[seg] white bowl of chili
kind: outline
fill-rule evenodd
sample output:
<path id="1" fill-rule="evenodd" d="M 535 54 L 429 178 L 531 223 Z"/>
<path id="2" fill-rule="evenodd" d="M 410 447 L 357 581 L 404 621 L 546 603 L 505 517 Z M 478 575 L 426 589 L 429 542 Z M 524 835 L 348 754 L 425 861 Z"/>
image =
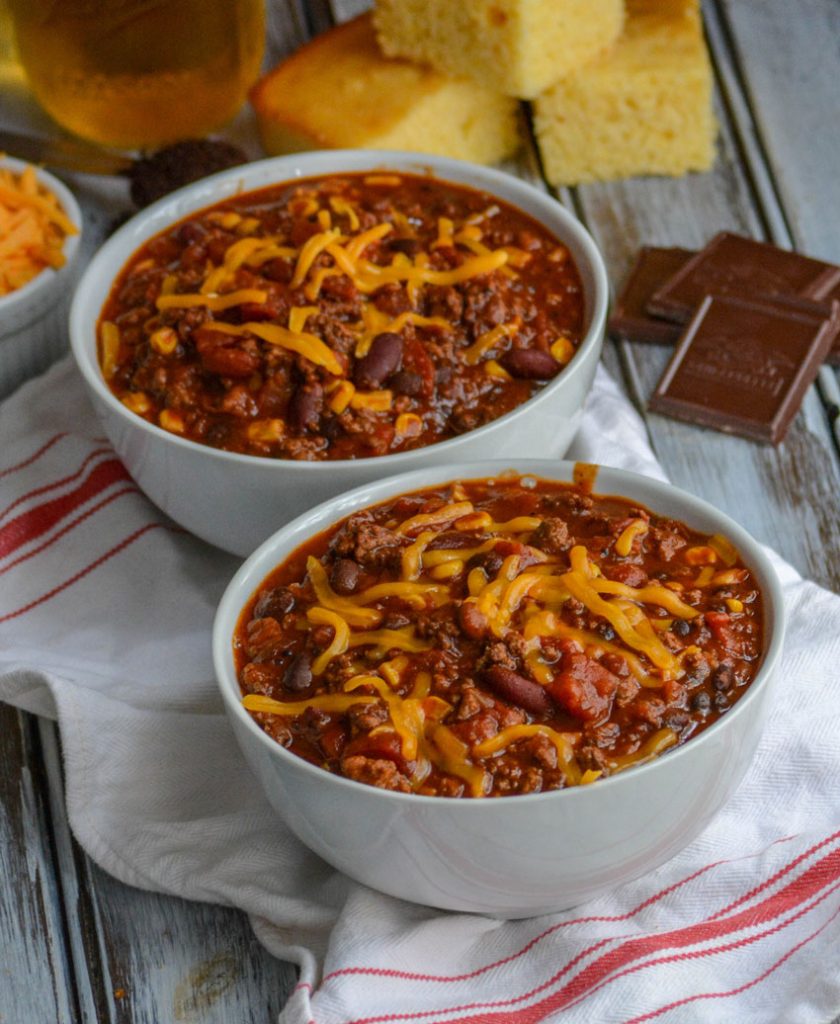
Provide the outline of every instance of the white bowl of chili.
<path id="1" fill-rule="evenodd" d="M 548 194 L 499 171 L 442 158 L 370 150 L 296 154 L 236 168 L 188 186 L 139 213 L 105 244 L 91 263 L 76 293 L 70 320 L 73 352 L 109 437 L 139 486 L 171 517 L 204 540 L 244 556 L 289 519 L 336 493 L 388 474 L 469 458 L 563 454 L 575 432 L 599 357 L 609 295 L 602 257 L 583 226 Z M 303 187 L 320 177 L 311 225 L 271 221 L 250 229 L 258 238 L 238 237 L 264 207 L 247 208 L 247 194 L 283 183 Z M 545 303 L 511 292 L 545 262 Z M 443 188 L 472 197 L 448 216 L 424 220 L 424 208 L 447 209 Z M 355 191 L 350 211 L 335 181 L 350 178 Z M 180 223 L 222 203 L 198 229 Z M 522 232 L 509 231 L 493 219 L 519 216 Z M 390 202 L 387 225 L 376 221 L 378 204 Z M 325 325 L 327 299 L 342 312 Z M 403 191 L 414 198 L 407 214 L 398 205 Z M 305 210 L 294 196 L 288 207 L 299 219 Z M 508 305 L 488 301 L 510 288 Z M 470 404 L 457 391 L 469 378 Z M 416 233 L 423 231 L 421 252 L 412 252 Z M 266 232 L 285 244 L 267 247 Z M 430 191 L 428 205 L 418 198 L 421 187 Z M 392 195 L 379 200 L 368 195 L 373 189 Z M 415 284 L 421 298 L 403 298 Z"/>
<path id="2" fill-rule="evenodd" d="M 278 531 L 243 564 L 221 599 L 214 626 L 213 657 L 223 702 L 239 744 L 273 807 L 300 839 L 328 862 L 360 882 L 400 898 L 452 910 L 519 918 L 574 906 L 656 868 L 695 838 L 740 784 L 759 741 L 783 640 L 784 612 L 780 586 L 768 558 L 747 532 L 714 507 L 670 485 L 621 470 L 601 468 L 594 484 L 594 507 L 570 497 L 575 465 L 545 460 L 476 462 L 421 470 L 362 487 L 325 503 Z M 353 551 L 362 571 L 353 590 L 339 584 L 335 566 L 367 532 L 367 550 L 381 553 L 390 543 L 383 530 L 404 536 L 395 573 L 415 579 L 411 626 L 359 639 L 358 628 L 388 630 L 389 623 L 355 620 L 359 613 L 391 608 L 375 563 Z M 473 617 L 440 605 L 459 628 L 429 633 L 419 625 L 447 586 L 457 587 L 493 623 L 504 605 L 515 637 L 475 632 Z M 497 531 L 492 552 L 505 555 L 499 567 L 450 570 L 454 560 L 487 556 L 487 544 L 452 554 L 451 530 Z M 507 523 L 475 511 L 502 483 L 526 495 L 526 503 L 496 494 Z M 481 603 L 496 571 L 512 588 L 493 614 Z M 530 745 L 542 734 L 518 773 L 498 759 L 509 756 L 511 740 Z M 473 670 L 465 666 L 453 645 L 485 644 Z M 542 782 L 552 791 L 526 792 L 527 766 L 543 765 Z M 533 549 L 556 554 L 521 570 L 509 560 Z M 361 510 L 385 505 L 388 509 L 362 517 L 334 534 L 335 525 Z M 504 661 L 489 642 L 521 660 L 501 674 L 490 672 Z M 543 514 L 547 508 L 562 512 L 572 538 Z M 445 545 L 429 546 L 434 525 L 449 532 Z M 422 708 L 416 747 L 403 746 Z M 463 794 L 502 793 L 498 799 L 454 797 L 459 785 Z M 545 762 L 545 737 L 551 737 L 558 756 Z M 593 779 L 583 767 L 596 763 L 608 777 Z M 351 619 L 343 644 L 336 615 Z M 423 663 L 432 683 L 410 665 Z M 315 634 L 332 623 L 332 638 Z M 476 504 L 451 511 L 465 497 Z"/>
<path id="3" fill-rule="evenodd" d="M 15 158 L 0 156 L 0 268 L 0 399 L 10 393 L 26 379 L 44 370 L 67 350 L 66 319 L 81 238 L 82 213 L 72 193 L 51 174 Z"/>

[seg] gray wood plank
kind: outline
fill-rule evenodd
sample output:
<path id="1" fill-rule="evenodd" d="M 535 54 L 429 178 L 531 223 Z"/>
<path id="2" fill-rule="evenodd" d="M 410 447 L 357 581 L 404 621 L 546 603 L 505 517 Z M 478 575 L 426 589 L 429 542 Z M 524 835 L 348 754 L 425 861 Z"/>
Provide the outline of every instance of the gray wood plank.
<path id="1" fill-rule="evenodd" d="M 54 724 L 41 719 L 39 729 L 49 793 L 55 855 L 61 880 L 60 896 L 66 920 L 69 954 L 77 981 L 80 1020 L 88 1024 L 153 1024 L 167 1020 L 199 1024 L 263 1024 L 276 1018 L 296 981 L 295 968 L 272 957 L 257 941 L 244 914 L 228 908 L 190 902 L 125 886 L 96 866 L 73 840 L 66 816 L 57 730 Z"/>
<path id="2" fill-rule="evenodd" d="M 38 740 L 30 718 L 5 705 L 0 705 L 0 881 L 0 1019 L 5 1024 L 31 1024 L 36 1021 L 70 1024 L 76 1020 L 77 1011 L 71 966 L 67 957 L 57 880 L 50 843 L 49 815 L 44 799 L 44 785 L 38 769 Z"/>
<path id="3" fill-rule="evenodd" d="M 797 17 L 791 18 L 787 3 L 771 0 L 760 8 L 726 1 L 715 6 L 709 27 L 721 38 L 720 48 L 733 51 L 732 65 L 739 81 L 731 92 L 742 100 L 733 102 L 734 118 L 748 126 L 743 136 L 756 142 L 745 150 L 748 163 L 754 167 L 756 151 L 773 171 L 773 188 L 764 192 L 764 208 L 780 211 L 772 235 L 802 250 L 833 262 L 840 262 L 840 237 L 833 214 L 840 206 L 840 139 L 832 127 L 840 113 L 840 95 L 836 86 L 840 75 L 840 5 L 829 0 L 808 0 L 797 9 Z M 840 449 L 840 373 L 826 366 L 820 373 L 820 392 L 834 422 L 835 441 Z"/>

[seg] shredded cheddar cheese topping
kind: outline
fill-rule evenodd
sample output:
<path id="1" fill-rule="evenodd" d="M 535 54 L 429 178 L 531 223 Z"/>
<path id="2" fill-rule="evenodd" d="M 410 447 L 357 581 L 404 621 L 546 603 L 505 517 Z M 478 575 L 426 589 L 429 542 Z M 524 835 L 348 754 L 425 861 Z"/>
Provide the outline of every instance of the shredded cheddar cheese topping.
<path id="1" fill-rule="evenodd" d="M 78 229 L 67 216 L 61 207 L 56 196 L 38 181 L 33 167 L 27 166 L 20 175 L 0 166 L 0 297 L 21 288 L 47 268 L 57 269 L 65 264 L 64 245 L 66 237 L 78 234 Z"/>
<path id="2" fill-rule="evenodd" d="M 632 586 L 609 577 L 610 566 L 624 566 L 585 544 L 574 543 L 562 554 L 547 553 L 535 546 L 545 521 L 540 513 L 496 518 L 469 499 L 470 490 L 454 485 L 448 498 L 387 520 L 388 529 L 400 542 L 394 573 L 340 595 L 333 587 L 324 564 L 312 554 L 306 560 L 306 576 L 315 598 L 297 628 L 302 630 L 329 627 L 310 666 L 315 680 L 322 678 L 337 657 L 351 664 L 340 691 L 287 702 L 252 694 L 244 698 L 244 706 L 254 712 L 293 718 L 308 708 L 341 715 L 357 704 L 378 704 L 385 719 L 375 720 L 369 735 L 398 745 L 412 789 L 419 790 L 435 770 L 459 780 L 468 794 L 479 799 L 493 790 L 493 762 L 510 748 L 523 749 L 540 738 L 565 786 L 584 785 L 653 759 L 680 741 L 671 727 L 654 728 L 623 753 L 604 756 L 600 766 L 587 768 L 580 755 L 583 733 L 528 719 L 466 741 L 451 716 L 454 704 L 433 692 L 432 674 L 421 659 L 439 643 L 413 621 L 392 628 L 387 623 L 388 602 L 398 598 L 410 619 L 460 601 L 460 609 L 451 613 L 501 641 L 514 634 L 529 685 L 551 692 L 564 671 L 556 650 L 580 651 L 593 672 L 606 665 L 638 688 L 659 692 L 686 674 L 688 661 L 701 649 L 691 642 L 673 650 L 666 642 L 676 622 L 694 623 L 701 613 L 681 596 L 683 585 L 675 580 Z M 684 577 L 690 578 L 698 556 L 709 587 L 744 583 L 748 571 L 734 566 L 739 554 L 724 537 L 715 538 L 715 544 L 688 546 L 679 554 Z M 616 559 L 625 559 L 645 544 L 650 532 L 647 519 L 635 518 L 620 531 L 612 547 Z M 452 548 L 453 533 L 485 534 L 486 540 Z M 745 601 L 727 596 L 725 606 L 733 617 L 745 614 Z M 717 573 L 705 561 L 707 549 L 731 566 Z M 587 618 L 566 620 L 563 611 L 570 603 L 585 610 Z M 491 569 L 467 566 L 475 556 L 496 556 Z M 446 546 L 429 548 L 441 534 L 447 534 Z M 305 310 L 295 314 L 299 330 Z"/>

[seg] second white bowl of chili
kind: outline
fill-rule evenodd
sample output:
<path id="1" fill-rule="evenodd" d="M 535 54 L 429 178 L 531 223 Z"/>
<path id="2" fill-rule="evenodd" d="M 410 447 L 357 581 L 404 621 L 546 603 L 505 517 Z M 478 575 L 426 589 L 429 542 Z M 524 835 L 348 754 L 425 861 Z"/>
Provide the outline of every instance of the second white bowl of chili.
<path id="1" fill-rule="evenodd" d="M 577 469 L 571 462 L 478 462 L 418 471 L 357 489 L 320 506 L 278 532 L 245 562 L 222 597 L 214 628 L 214 662 L 226 711 L 243 751 L 272 805 L 304 843 L 347 875 L 391 895 L 447 909 L 520 917 L 573 906 L 657 867 L 696 836 L 740 784 L 760 737 L 784 633 L 783 601 L 776 574 L 758 543 L 723 513 L 670 485 L 616 469 L 599 469 L 592 494 L 568 486 Z"/>
<path id="2" fill-rule="evenodd" d="M 465 458 L 563 454 L 576 430 L 601 349 L 609 289 L 601 255 L 582 225 L 550 196 L 502 172 L 442 158 L 373 151 L 330 151 L 261 161 L 205 179 L 158 202 L 123 226 L 98 252 L 77 290 L 71 316 L 72 349 L 109 436 L 136 481 L 165 512 L 200 538 L 245 555 L 284 522 L 334 494 L 384 475 Z"/>

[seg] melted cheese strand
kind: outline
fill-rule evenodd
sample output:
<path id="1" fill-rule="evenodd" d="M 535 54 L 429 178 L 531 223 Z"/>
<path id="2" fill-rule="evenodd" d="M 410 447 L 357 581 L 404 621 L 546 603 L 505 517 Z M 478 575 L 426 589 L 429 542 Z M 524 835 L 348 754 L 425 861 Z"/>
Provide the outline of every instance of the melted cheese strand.
<path id="1" fill-rule="evenodd" d="M 334 636 L 328 647 L 316 658 L 312 664 L 313 675 L 322 675 L 332 658 L 344 653 L 348 648 L 350 636 L 350 629 L 345 619 L 336 612 L 319 606 L 315 606 L 307 609 L 307 619 L 314 624 L 332 626 L 334 630 Z"/>

